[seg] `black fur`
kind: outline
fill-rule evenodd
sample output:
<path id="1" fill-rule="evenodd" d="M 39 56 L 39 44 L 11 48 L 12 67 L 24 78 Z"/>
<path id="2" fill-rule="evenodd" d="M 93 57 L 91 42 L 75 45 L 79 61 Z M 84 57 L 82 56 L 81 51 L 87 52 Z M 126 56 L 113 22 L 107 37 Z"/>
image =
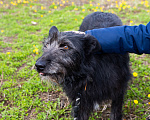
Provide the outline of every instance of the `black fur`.
<path id="1" fill-rule="evenodd" d="M 95 12 L 94 13 L 87 15 L 84 19 L 80 27 L 79 31 L 84 31 L 82 32 L 89 30 L 100 28 L 103 28 L 115 26 L 121 26 L 122 24 L 121 20 L 114 14 L 109 13 Z"/>
<path id="2" fill-rule="evenodd" d="M 126 91 L 127 85 L 130 78 L 129 59 L 129 54 L 122 55 L 116 54 L 97 54 L 98 51 L 100 51 L 101 47 L 97 40 L 93 36 L 72 32 L 59 32 L 55 26 L 50 29 L 50 34 L 48 38 L 44 42 L 43 54 L 37 61 L 35 65 L 37 67 L 37 71 L 42 75 L 53 79 L 62 86 L 66 94 L 69 98 L 72 103 L 73 109 L 73 115 L 74 119 L 83 120 L 88 120 L 90 114 L 93 110 L 96 103 L 100 104 L 102 101 L 112 99 L 111 111 L 111 115 L 110 116 L 111 120 L 121 120 L 122 116 L 122 107 L 124 94 Z M 80 27 L 80 31 L 91 30 L 89 29 L 97 28 L 117 26 L 122 24 L 121 20 L 114 14 L 108 13 L 95 12 L 89 15 L 84 19 L 82 24 Z"/>

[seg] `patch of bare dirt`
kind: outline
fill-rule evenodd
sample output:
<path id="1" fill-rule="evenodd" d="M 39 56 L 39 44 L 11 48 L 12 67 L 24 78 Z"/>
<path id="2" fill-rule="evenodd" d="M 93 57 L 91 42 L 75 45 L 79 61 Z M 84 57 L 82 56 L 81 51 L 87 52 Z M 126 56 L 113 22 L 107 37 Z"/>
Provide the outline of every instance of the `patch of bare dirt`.
<path id="1" fill-rule="evenodd" d="M 55 102 L 59 100 L 58 99 L 59 97 L 61 104 L 60 102 L 60 107 L 63 108 L 69 105 L 69 102 L 67 96 L 65 96 L 63 92 L 59 91 L 52 91 L 48 93 L 41 93 L 40 97 L 42 101 L 48 102 L 49 101 Z"/>
<path id="2" fill-rule="evenodd" d="M 17 38 L 17 36 L 13 37 L 5 37 L 3 38 L 3 42 L 11 44 L 15 38 L 16 40 Z"/>
<path id="3" fill-rule="evenodd" d="M 0 52 L 4 53 L 11 52 L 12 52 L 12 48 L 11 47 L 1 48 L 0 46 Z"/>
<path id="4" fill-rule="evenodd" d="M 33 119 L 31 120 L 36 120 L 35 108 L 32 109 L 27 112 L 28 114 L 28 116 L 26 116 L 25 115 L 24 120 L 28 120 Z"/>
<path id="5" fill-rule="evenodd" d="M 42 93 L 43 92 L 39 93 L 39 97 L 41 100 L 42 101 L 48 102 L 49 101 L 54 102 L 58 101 L 58 97 L 59 98 L 61 103 L 59 104 L 61 105 L 56 108 L 60 109 L 60 107 L 63 108 L 69 105 L 69 103 L 68 99 L 64 94 L 63 92 L 59 91 L 60 92 L 56 91 L 52 91 L 48 92 Z M 26 113 L 29 113 L 27 114 L 29 115 L 24 117 L 25 120 L 36 119 L 35 108 L 32 108 L 32 105 Z"/>
<path id="6" fill-rule="evenodd" d="M 2 41 L 5 43 L 12 44 L 14 39 L 17 39 L 17 36 L 13 37 L 4 37 Z M 3 48 L 4 47 L 0 46 L 0 52 L 7 53 L 8 52 L 12 52 L 12 48 L 11 47 L 7 47 Z"/>

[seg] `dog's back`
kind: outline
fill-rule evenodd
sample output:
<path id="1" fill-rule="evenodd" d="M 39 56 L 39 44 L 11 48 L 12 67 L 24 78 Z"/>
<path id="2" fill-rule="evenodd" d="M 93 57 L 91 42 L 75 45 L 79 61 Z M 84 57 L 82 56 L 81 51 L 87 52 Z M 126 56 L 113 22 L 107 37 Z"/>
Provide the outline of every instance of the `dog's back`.
<path id="1" fill-rule="evenodd" d="M 94 13 L 87 15 L 84 19 L 80 27 L 79 31 L 85 32 L 85 31 L 99 28 L 103 28 L 117 26 L 122 26 L 122 22 L 117 15 L 111 13 L 95 12 Z"/>

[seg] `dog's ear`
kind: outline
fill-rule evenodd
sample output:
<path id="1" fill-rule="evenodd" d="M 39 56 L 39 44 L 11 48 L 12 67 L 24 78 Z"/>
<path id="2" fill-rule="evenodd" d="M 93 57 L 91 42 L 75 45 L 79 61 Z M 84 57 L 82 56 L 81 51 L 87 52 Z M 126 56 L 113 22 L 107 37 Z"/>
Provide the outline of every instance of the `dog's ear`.
<path id="1" fill-rule="evenodd" d="M 53 35 L 59 32 L 56 26 L 52 26 L 49 31 L 49 36 L 52 37 L 53 37 Z"/>
<path id="2" fill-rule="evenodd" d="M 53 26 L 52 26 L 49 31 L 50 42 L 54 42 L 52 41 L 57 40 L 59 31 L 58 31 L 57 27 Z"/>
<path id="3" fill-rule="evenodd" d="M 92 53 L 99 52 L 101 51 L 101 46 L 97 39 L 94 37 L 90 35 L 85 35 L 84 40 L 84 49 L 86 54 L 88 55 Z"/>

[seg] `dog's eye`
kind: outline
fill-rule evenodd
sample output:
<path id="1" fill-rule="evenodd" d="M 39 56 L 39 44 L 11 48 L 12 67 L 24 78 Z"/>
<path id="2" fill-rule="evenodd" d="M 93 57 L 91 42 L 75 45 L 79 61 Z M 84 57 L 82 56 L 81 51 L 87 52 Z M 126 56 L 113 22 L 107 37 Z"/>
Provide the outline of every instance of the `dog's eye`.
<path id="1" fill-rule="evenodd" d="M 60 47 L 62 47 L 62 48 L 67 50 L 68 49 L 70 48 L 66 45 L 65 44 L 61 44 Z"/>
<path id="2" fill-rule="evenodd" d="M 68 46 L 64 46 L 64 49 L 68 49 Z"/>

